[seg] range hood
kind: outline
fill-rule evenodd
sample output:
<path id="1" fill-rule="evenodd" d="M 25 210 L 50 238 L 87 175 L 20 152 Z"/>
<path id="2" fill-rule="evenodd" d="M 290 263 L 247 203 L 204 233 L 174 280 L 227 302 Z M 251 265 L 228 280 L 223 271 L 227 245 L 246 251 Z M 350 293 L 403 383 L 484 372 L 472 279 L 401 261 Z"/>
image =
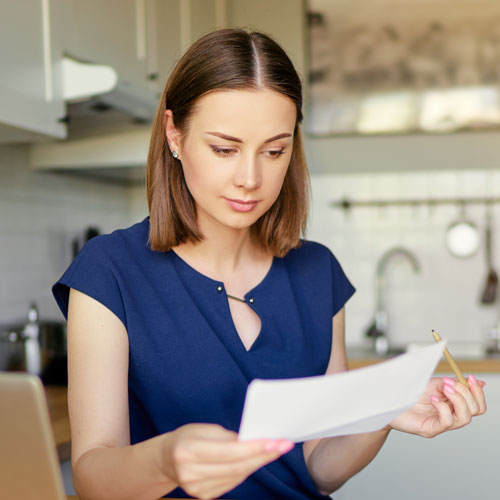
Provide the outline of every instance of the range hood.
<path id="1" fill-rule="evenodd" d="M 123 81 L 112 67 L 103 65 L 83 62 L 67 56 L 62 61 L 63 87 L 63 93 L 66 104 L 66 119 L 68 123 L 68 139 L 97 135 L 104 132 L 132 129 L 135 125 L 152 123 L 158 104 L 158 97 L 151 88 L 135 86 L 127 81 Z"/>
<path id="2" fill-rule="evenodd" d="M 158 98 L 153 91 L 146 88 L 136 88 L 129 83 L 121 81 L 112 67 L 83 63 L 65 57 L 63 64 L 64 93 L 67 107 L 68 136 L 66 140 L 46 143 L 32 144 L 30 150 L 30 164 L 33 169 L 57 172 L 63 174 L 97 179 L 115 184 L 132 185 L 143 184 L 152 123 L 158 103 Z"/>

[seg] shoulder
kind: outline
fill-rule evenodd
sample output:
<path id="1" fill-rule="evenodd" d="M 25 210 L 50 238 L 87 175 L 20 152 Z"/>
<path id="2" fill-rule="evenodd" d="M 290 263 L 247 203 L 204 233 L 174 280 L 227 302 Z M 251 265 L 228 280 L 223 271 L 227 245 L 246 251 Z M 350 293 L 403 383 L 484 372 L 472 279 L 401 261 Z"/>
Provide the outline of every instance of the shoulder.
<path id="1" fill-rule="evenodd" d="M 127 254 L 145 251 L 149 248 L 148 244 L 149 228 L 149 218 L 145 218 L 144 220 L 126 228 L 116 230 L 110 233 L 100 235 L 95 237 L 88 241 L 82 249 L 81 253 L 87 256 L 91 256 L 104 259 L 119 260 Z"/>
<path id="2" fill-rule="evenodd" d="M 297 263 L 301 265 L 324 265 L 333 261 L 339 263 L 329 248 L 320 243 L 308 240 L 301 239 L 300 245 L 296 248 L 290 250 L 284 259 L 289 261 L 291 263 Z"/>
<path id="3" fill-rule="evenodd" d="M 292 273 L 300 277 L 310 280 L 312 279 L 318 282 L 328 282 L 332 279 L 336 282 L 348 282 L 347 278 L 339 261 L 328 247 L 320 243 L 307 240 L 301 240 L 301 245 L 288 253 L 284 258 L 285 263 Z"/>
<path id="4" fill-rule="evenodd" d="M 134 266 L 144 262 L 144 252 L 148 251 L 147 241 L 149 225 L 148 218 L 128 228 L 116 230 L 111 233 L 97 236 L 87 242 L 59 280 L 52 286 L 53 295 L 66 318 L 68 311 L 70 287 L 76 289 L 100 302 L 113 312 L 123 323 L 127 326 L 125 307 L 122 301 L 123 291 L 134 288 L 130 283 L 137 279 L 138 273 L 133 272 Z"/>
<path id="5" fill-rule="evenodd" d="M 335 315 L 356 290 L 344 272 L 340 263 L 330 249 L 324 245 L 313 241 L 301 240 L 301 245 L 287 254 L 284 258 L 286 265 L 290 272 L 290 278 L 296 285 L 301 287 L 302 297 L 308 299 L 317 311 L 320 304 L 327 304 L 328 317 Z"/>

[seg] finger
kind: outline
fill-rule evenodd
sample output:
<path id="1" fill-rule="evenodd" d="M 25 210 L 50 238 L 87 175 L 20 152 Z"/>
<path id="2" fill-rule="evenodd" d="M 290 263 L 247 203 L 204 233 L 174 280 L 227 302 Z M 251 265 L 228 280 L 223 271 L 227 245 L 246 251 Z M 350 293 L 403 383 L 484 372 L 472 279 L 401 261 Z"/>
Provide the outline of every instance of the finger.
<path id="1" fill-rule="evenodd" d="M 483 390 L 484 385 L 480 383 L 483 381 L 476 380 L 478 379 L 471 373 L 467 379 L 470 391 L 474 397 L 478 405 L 478 410 L 474 415 L 479 415 L 483 414 L 486 410 L 486 403 L 485 396 Z"/>
<path id="2" fill-rule="evenodd" d="M 459 383 L 455 380 L 447 377 L 444 377 L 445 384 L 449 384 L 453 389 L 461 394 L 465 401 L 468 407 L 468 409 L 471 415 L 472 416 L 477 414 L 479 410 L 479 405 L 471 391 L 470 391 L 468 385 L 467 387 L 461 383 Z"/>
<path id="3" fill-rule="evenodd" d="M 251 457 L 243 461 L 242 466 L 250 469 L 251 473 L 265 465 L 273 461 L 292 450 L 295 446 L 293 442 L 284 440 L 279 443 L 277 447 L 275 446 L 270 450 L 266 450 L 264 454 L 258 454 Z"/>
<path id="4" fill-rule="evenodd" d="M 280 456 L 278 452 L 268 453 L 265 458 L 258 460 L 255 456 L 251 459 L 247 459 L 229 462 L 200 462 L 195 459 L 186 464 L 179 470 L 178 477 L 179 484 L 187 493 L 197 498 L 212 498 L 228 491 L 238 484 L 244 481 L 253 472 L 267 463 L 272 461 Z"/>
<path id="5" fill-rule="evenodd" d="M 217 492 L 217 496 L 228 491 L 245 480 L 250 475 L 265 465 L 275 460 L 284 452 L 281 451 L 276 451 L 263 455 L 259 455 L 249 458 L 232 462 L 218 463 L 192 463 L 184 476 L 183 486 L 185 490 L 192 494 L 199 490 L 205 492 L 210 491 Z"/>
<path id="6" fill-rule="evenodd" d="M 180 485 L 183 489 L 190 497 L 202 499 L 211 499 L 218 498 L 232 489 L 242 482 L 240 481 L 236 481 L 234 478 L 230 479 L 226 478 L 222 479 L 218 478 L 207 478 L 206 480 Z"/>
<path id="7" fill-rule="evenodd" d="M 238 434 L 235 432 L 227 429 L 220 425 L 216 424 L 189 424 L 184 426 L 188 431 L 191 436 L 197 436 L 203 439 L 209 440 L 224 441 L 236 441 L 238 438 Z"/>
<path id="8" fill-rule="evenodd" d="M 452 427 L 453 423 L 453 417 L 452 410 L 446 401 L 441 400 L 438 396 L 433 395 L 429 398 L 431 403 L 438 413 L 439 428 L 435 430 L 435 435 L 448 429 Z"/>
<path id="9" fill-rule="evenodd" d="M 273 454 L 269 453 L 265 455 L 254 456 L 254 457 L 227 462 L 192 462 L 189 466 L 189 478 L 195 478 L 198 480 L 202 480 L 210 478 L 221 480 L 228 478 L 246 477 L 257 469 L 266 464 L 271 462 L 280 456 L 280 453 L 274 452 Z"/>
<path id="10" fill-rule="evenodd" d="M 471 414 L 467 403 L 461 393 L 455 390 L 455 388 L 449 384 L 444 383 L 444 393 L 448 399 L 453 405 L 453 411 L 454 415 L 453 422 L 451 429 L 456 429 L 462 427 L 470 422 L 471 418 Z"/>
<path id="11" fill-rule="evenodd" d="M 252 473 L 263 466 L 279 458 L 284 452 L 276 450 L 275 451 L 258 454 L 249 457 L 227 462 L 198 462 L 192 464 L 192 470 L 200 477 L 206 476 L 210 477 L 221 478 L 227 477 L 232 478 L 240 477 L 245 478 Z"/>
<path id="12" fill-rule="evenodd" d="M 221 463 L 239 461 L 251 458 L 257 456 L 274 459 L 274 455 L 278 456 L 288 451 L 293 447 L 293 443 L 287 440 L 280 440 L 230 441 L 197 440 L 190 442 L 190 451 L 196 456 L 199 461 L 210 463 Z"/>

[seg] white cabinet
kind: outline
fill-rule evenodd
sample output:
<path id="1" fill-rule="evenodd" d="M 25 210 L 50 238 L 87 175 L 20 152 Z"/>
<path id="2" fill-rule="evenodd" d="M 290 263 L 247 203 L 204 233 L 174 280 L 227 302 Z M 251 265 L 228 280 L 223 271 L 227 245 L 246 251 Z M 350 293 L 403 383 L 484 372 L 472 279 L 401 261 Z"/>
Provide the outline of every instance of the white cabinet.
<path id="1" fill-rule="evenodd" d="M 104 64 L 113 66 L 122 80 L 137 84 L 144 84 L 146 77 L 145 21 L 144 15 L 145 1 L 138 2 L 134 0 L 71 0 L 71 16 L 69 22 L 72 28 L 65 43 L 65 50 L 69 55 L 87 62 Z"/>
<path id="2" fill-rule="evenodd" d="M 148 10 L 149 54 L 149 68 L 150 74 L 157 74 L 158 93 L 162 91 L 170 73 L 176 62 L 181 57 L 181 2 L 178 0 L 174 0 L 166 2 L 162 0 L 151 0 L 147 6 Z"/>
<path id="3" fill-rule="evenodd" d="M 58 9 L 61 0 L 0 0 L 0 142 L 10 142 L 29 141 L 51 137 L 66 137 L 65 125 L 59 121 L 65 114 L 60 73 L 61 48 L 60 43 L 60 18 L 65 8 Z"/>
<path id="4" fill-rule="evenodd" d="M 474 498 L 482 500 L 497 500 L 500 496 L 499 470 L 500 436 L 500 374 L 475 374 L 488 383 L 485 388 L 488 410 L 484 415 L 474 418 L 470 426 L 442 434 L 432 439 L 427 439 L 394 431 L 390 434 L 386 443 L 375 460 L 356 476 L 352 478 L 337 492 L 332 495 L 336 500 L 369 499 L 400 500 L 444 499 L 467 500 Z"/>
<path id="5" fill-rule="evenodd" d="M 109 65 L 115 68 L 121 82 L 136 88 L 148 89 L 158 97 L 175 63 L 189 44 L 203 34 L 216 28 L 227 26 L 250 26 L 270 32 L 283 42 L 300 70 L 302 66 L 302 0 L 256 0 L 252 2 L 239 0 L 0 0 L 0 143 L 25 141 L 36 142 L 50 138 L 66 138 L 66 127 L 63 120 L 66 115 L 62 86 L 61 63 L 63 52 L 83 61 Z M 278 28 L 272 20 L 278 18 L 280 22 Z"/>
<path id="6" fill-rule="evenodd" d="M 178 19 L 167 19 L 169 12 L 178 10 L 178 1 L 138 0 L 72 0 L 68 22 L 72 28 L 65 41 L 65 52 L 72 57 L 83 61 L 112 66 L 116 70 L 120 80 L 137 88 L 156 88 L 159 84 L 154 82 L 158 77 L 158 36 L 164 31 L 174 31 L 178 25 Z M 157 16 L 161 6 L 162 16 Z"/>

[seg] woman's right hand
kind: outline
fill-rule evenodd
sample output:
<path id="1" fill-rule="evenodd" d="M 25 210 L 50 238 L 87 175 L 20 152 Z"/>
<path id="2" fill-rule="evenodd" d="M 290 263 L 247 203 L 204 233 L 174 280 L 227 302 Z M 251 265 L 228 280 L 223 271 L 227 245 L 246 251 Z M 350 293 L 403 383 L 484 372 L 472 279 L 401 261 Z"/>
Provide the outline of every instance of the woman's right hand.
<path id="1" fill-rule="evenodd" d="M 196 498 L 205 499 L 215 498 L 229 491 L 245 480 L 250 475 L 258 469 L 276 459 L 293 448 L 294 443 L 287 440 L 274 440 L 266 439 L 250 441 L 238 441 L 237 433 L 228 430 L 216 424 L 187 424 L 169 433 L 165 434 L 162 467 L 165 474 L 188 494 Z"/>

